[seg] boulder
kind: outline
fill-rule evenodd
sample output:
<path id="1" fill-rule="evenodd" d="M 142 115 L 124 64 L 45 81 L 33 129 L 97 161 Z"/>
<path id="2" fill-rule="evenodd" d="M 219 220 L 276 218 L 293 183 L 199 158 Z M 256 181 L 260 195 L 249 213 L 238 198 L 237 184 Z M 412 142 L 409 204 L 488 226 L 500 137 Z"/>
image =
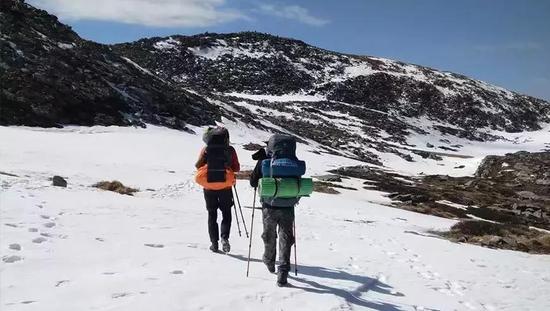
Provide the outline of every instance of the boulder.
<path id="1" fill-rule="evenodd" d="M 62 187 L 67 187 L 67 181 L 62 177 L 57 175 L 52 178 L 52 184 L 53 186 Z"/>

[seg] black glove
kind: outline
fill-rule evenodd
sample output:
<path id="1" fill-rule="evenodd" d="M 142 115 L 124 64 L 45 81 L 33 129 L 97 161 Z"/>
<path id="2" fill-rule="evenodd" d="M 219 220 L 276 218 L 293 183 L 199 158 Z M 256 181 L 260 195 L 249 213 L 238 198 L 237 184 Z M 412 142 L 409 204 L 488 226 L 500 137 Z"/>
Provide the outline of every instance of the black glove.
<path id="1" fill-rule="evenodd" d="M 264 148 L 263 148 L 252 154 L 252 159 L 258 161 L 258 160 L 262 160 L 267 158 L 267 156 L 266 152 Z"/>

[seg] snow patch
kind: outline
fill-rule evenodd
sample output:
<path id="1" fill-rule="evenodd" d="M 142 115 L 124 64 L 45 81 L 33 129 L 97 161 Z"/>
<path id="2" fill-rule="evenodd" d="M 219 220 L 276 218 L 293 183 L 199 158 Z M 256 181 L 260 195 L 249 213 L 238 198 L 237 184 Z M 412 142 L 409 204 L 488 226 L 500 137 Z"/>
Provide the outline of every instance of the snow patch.
<path id="1" fill-rule="evenodd" d="M 282 102 L 313 102 L 326 101 L 326 97 L 322 95 L 316 94 L 318 95 L 293 94 L 273 95 L 260 95 L 241 93 L 233 92 L 231 93 L 227 93 L 224 95 L 230 96 L 248 99 L 256 101 Z"/>
<path id="2" fill-rule="evenodd" d="M 164 50 L 171 50 L 177 48 L 177 47 L 180 43 L 181 42 L 177 40 L 172 38 L 173 37 L 169 37 L 168 39 L 161 41 L 156 42 L 153 46 L 155 49 L 163 51 Z"/>
<path id="3" fill-rule="evenodd" d="M 73 49 L 76 45 L 73 43 L 68 43 L 58 42 L 57 45 L 59 48 L 64 49 Z"/>

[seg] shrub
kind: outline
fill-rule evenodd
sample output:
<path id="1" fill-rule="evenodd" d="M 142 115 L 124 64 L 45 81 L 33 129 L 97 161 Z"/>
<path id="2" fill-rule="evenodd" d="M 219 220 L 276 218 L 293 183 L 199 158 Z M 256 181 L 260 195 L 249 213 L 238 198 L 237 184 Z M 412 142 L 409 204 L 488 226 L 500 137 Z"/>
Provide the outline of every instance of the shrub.
<path id="1" fill-rule="evenodd" d="M 138 189 L 128 187 L 124 186 L 121 182 L 117 181 L 102 181 L 93 185 L 93 187 L 108 191 L 116 192 L 120 194 L 129 195 L 133 195 L 133 193 L 138 191 Z"/>

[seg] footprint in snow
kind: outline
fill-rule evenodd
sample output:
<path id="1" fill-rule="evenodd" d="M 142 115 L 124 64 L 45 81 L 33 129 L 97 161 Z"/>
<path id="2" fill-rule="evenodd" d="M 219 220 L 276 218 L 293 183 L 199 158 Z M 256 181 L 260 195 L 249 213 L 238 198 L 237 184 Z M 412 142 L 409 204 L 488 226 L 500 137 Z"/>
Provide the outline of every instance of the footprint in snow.
<path id="1" fill-rule="evenodd" d="M 38 229 L 36 228 L 29 228 L 28 231 L 31 232 L 38 232 Z"/>
<path id="2" fill-rule="evenodd" d="M 60 280 L 59 282 L 58 280 L 55 286 L 56 287 L 60 287 L 60 286 L 69 282 L 71 281 L 68 280 Z"/>
<path id="3" fill-rule="evenodd" d="M 162 244 L 155 244 L 151 243 L 147 243 L 143 245 L 154 248 L 162 248 L 165 246 Z"/>
<path id="4" fill-rule="evenodd" d="M 16 224 L 10 223 L 5 223 L 5 225 L 10 227 L 17 228 L 18 226 Z"/>
<path id="5" fill-rule="evenodd" d="M 11 255 L 13 256 L 6 256 L 2 257 L 2 261 L 6 263 L 13 263 L 19 261 L 23 259 L 22 257 L 15 255 Z"/>
<path id="6" fill-rule="evenodd" d="M 46 219 L 50 219 L 50 216 L 46 215 L 40 215 L 41 218 Z"/>
<path id="7" fill-rule="evenodd" d="M 14 243 L 15 244 L 10 244 L 9 247 L 9 249 L 19 251 L 21 250 L 21 248 L 20 244 Z"/>
<path id="8" fill-rule="evenodd" d="M 47 239 L 43 237 L 38 237 L 34 239 L 33 238 L 32 242 L 35 243 L 39 244 L 44 242 L 48 240 Z"/>
<path id="9" fill-rule="evenodd" d="M 174 270 L 169 273 L 173 274 L 181 274 L 185 273 L 181 270 Z"/>
<path id="10" fill-rule="evenodd" d="M 395 220 L 403 222 L 407 222 L 408 220 L 404 218 L 397 217 L 392 219 Z"/>
<path id="11" fill-rule="evenodd" d="M 49 228 L 51 228 L 57 225 L 53 222 L 46 222 L 48 223 L 44 223 L 43 226 Z"/>
<path id="12" fill-rule="evenodd" d="M 116 299 L 129 296 L 131 295 L 131 293 L 123 292 L 121 293 L 115 293 L 110 296 L 114 299 Z"/>

